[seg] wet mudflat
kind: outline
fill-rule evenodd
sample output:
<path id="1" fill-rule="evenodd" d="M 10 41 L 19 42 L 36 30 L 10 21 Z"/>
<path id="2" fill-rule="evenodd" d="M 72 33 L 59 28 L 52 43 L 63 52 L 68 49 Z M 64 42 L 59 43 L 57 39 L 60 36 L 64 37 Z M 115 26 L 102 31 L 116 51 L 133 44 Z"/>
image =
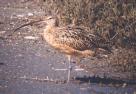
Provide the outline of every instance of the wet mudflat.
<path id="1" fill-rule="evenodd" d="M 31 26 L 25 27 L 20 30 L 9 37 L 6 37 L 9 33 L 13 31 L 13 29 L 26 22 L 28 17 L 35 15 L 42 16 L 44 15 L 44 11 L 40 10 L 40 8 L 34 1 L 24 2 L 25 0 L 20 1 L 16 0 L 0 0 L 0 56 L 0 94 L 61 94 L 59 93 L 66 94 L 136 94 L 136 83 L 133 79 L 132 81 L 117 79 L 116 81 L 112 76 L 119 77 L 118 75 L 122 75 L 122 78 L 126 79 L 129 74 L 126 76 L 127 73 L 121 73 L 115 74 L 111 72 L 107 72 L 112 68 L 100 61 L 102 61 L 95 58 L 88 58 L 84 59 L 81 63 L 87 65 L 91 67 L 88 72 L 79 68 L 76 64 L 72 64 L 73 66 L 71 81 L 69 84 L 62 82 L 67 80 L 67 71 L 62 69 L 67 69 L 67 58 L 63 55 L 51 48 L 46 42 L 42 40 L 41 34 L 42 32 L 42 28 L 41 30 L 35 26 Z M 102 65 L 109 67 L 106 68 L 101 67 Z M 79 77 L 75 80 L 73 80 L 74 77 Z M 105 78 L 105 75 L 109 77 L 111 78 Z M 99 78 L 98 76 L 103 77 Z"/>

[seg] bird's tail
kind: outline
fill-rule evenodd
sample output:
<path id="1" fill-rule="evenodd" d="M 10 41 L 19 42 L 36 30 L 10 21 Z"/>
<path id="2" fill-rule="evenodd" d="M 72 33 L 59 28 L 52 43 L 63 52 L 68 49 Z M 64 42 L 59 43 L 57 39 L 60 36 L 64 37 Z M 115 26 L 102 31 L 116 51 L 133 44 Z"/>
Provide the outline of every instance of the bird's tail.
<path id="1" fill-rule="evenodd" d="M 104 43 L 100 43 L 98 46 L 98 47 L 103 49 L 111 53 L 112 53 L 112 49 L 113 43 L 110 41 L 108 41 Z"/>
<path id="2" fill-rule="evenodd" d="M 97 42 L 96 47 L 99 48 L 103 49 L 111 53 L 112 53 L 112 49 L 113 43 L 110 41 L 104 41 L 106 42 L 102 41 L 104 42 L 100 41 L 102 42 Z"/>
<path id="3" fill-rule="evenodd" d="M 108 51 L 108 52 L 112 53 L 112 48 L 114 44 L 114 40 L 118 34 L 117 32 L 113 37 L 107 40 L 100 36 L 95 37 L 93 41 L 94 41 L 94 43 L 97 48 L 101 48 Z"/>

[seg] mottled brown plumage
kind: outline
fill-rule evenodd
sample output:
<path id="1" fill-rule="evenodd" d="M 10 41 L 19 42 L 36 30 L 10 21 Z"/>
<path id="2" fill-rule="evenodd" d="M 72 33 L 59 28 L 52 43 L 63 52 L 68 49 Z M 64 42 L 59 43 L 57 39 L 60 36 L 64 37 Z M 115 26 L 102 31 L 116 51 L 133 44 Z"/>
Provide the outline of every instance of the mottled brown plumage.
<path id="1" fill-rule="evenodd" d="M 70 56 L 77 56 L 81 58 L 82 57 L 93 56 L 95 52 L 95 49 L 100 48 L 104 49 L 108 49 L 109 44 L 102 38 L 95 35 L 87 31 L 86 30 L 85 28 L 77 26 L 71 25 L 72 26 L 59 27 L 58 24 L 58 19 L 59 18 L 55 17 L 50 16 L 50 17 L 45 18 L 45 21 L 47 24 L 46 28 L 44 30 L 44 39 L 52 46 L 56 49 L 63 53 L 67 54 L 68 56 L 69 54 L 69 63 L 70 61 Z M 69 72 L 69 77 L 70 75 L 70 70 Z M 69 82 L 69 78 L 68 76 L 68 80 Z"/>

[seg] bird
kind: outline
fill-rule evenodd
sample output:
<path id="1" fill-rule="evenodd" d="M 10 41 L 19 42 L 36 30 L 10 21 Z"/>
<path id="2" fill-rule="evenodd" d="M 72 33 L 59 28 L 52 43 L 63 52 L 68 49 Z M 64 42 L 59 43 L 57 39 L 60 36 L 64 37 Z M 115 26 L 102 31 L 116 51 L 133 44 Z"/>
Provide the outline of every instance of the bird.
<path id="1" fill-rule="evenodd" d="M 70 76 L 72 68 L 71 65 L 71 57 L 74 56 L 78 57 L 79 59 L 77 63 L 80 63 L 81 58 L 84 58 L 90 56 L 94 56 L 96 52 L 97 51 L 95 50 L 100 48 L 106 50 L 110 52 L 111 51 L 110 48 L 111 48 L 110 41 L 106 41 L 105 39 L 100 36 L 98 36 L 88 31 L 87 30 L 86 28 L 78 26 L 73 25 L 63 26 L 59 26 L 59 18 L 56 16 L 48 15 L 50 16 L 46 16 L 43 21 L 44 22 L 46 23 L 46 26 L 43 31 L 43 37 L 46 42 L 54 48 L 58 50 L 60 52 L 65 54 L 68 58 L 69 65 L 68 68 L 68 75 L 67 82 L 71 81 L 70 80 Z"/>

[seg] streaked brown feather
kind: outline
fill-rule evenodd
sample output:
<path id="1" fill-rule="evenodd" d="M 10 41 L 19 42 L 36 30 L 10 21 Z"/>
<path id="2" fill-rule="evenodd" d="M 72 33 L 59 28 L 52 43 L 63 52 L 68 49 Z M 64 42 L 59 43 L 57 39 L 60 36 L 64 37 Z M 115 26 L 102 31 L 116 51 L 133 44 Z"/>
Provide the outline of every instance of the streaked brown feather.
<path id="1" fill-rule="evenodd" d="M 68 81 L 69 83 L 71 70 L 72 68 L 70 64 L 71 62 L 71 56 L 78 56 L 79 58 L 78 62 L 76 63 L 80 63 L 80 59 L 83 57 L 91 56 L 95 55 L 95 49 L 100 48 L 107 49 L 108 47 L 108 45 L 103 38 L 97 36 L 92 34 L 85 29 L 85 28 L 72 25 L 71 26 L 59 27 L 57 21 L 58 23 L 58 19 L 54 19 L 57 17 L 49 17 L 44 21 L 47 23 L 47 27 L 44 30 L 44 39 L 52 46 L 61 52 L 62 52 L 68 55 L 69 64 L 68 77 Z"/>
<path id="2" fill-rule="evenodd" d="M 61 50 L 59 51 L 63 52 L 67 54 L 76 55 L 78 54 L 76 53 L 83 54 L 81 53 L 87 50 L 88 51 L 90 50 L 91 52 L 95 51 L 93 50 L 97 48 L 101 48 L 105 49 L 109 47 L 108 43 L 106 43 L 104 39 L 98 36 L 94 35 L 91 33 L 87 31 L 82 26 L 82 28 L 78 26 L 69 26 L 61 27 L 55 26 L 54 21 L 54 23 L 50 23 L 44 31 L 44 37 L 47 42 L 55 48 Z"/>

